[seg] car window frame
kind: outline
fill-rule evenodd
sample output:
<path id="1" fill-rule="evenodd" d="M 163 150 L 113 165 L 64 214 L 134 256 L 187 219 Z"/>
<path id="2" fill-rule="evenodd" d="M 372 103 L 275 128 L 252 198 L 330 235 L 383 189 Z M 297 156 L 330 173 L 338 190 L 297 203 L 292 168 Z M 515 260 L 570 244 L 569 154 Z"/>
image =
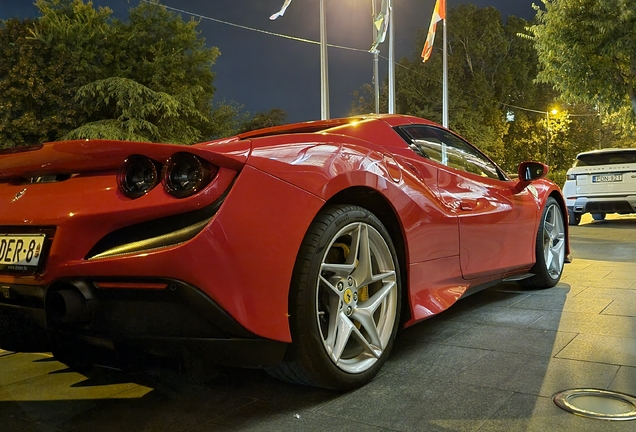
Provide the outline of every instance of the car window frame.
<path id="1" fill-rule="evenodd" d="M 484 178 L 488 178 L 492 180 L 509 181 L 510 179 L 503 170 L 479 149 L 453 132 L 439 126 L 423 124 L 410 124 L 395 127 L 395 129 L 398 133 L 406 142 L 409 148 L 416 154 L 421 157 L 439 164 L 446 167 L 469 174 Z M 485 176 L 467 169 L 460 164 L 449 161 L 449 157 L 447 149 L 448 145 L 464 153 L 464 151 L 451 143 L 445 142 L 441 150 L 436 152 L 433 148 L 437 144 L 432 140 L 428 141 L 430 145 L 428 153 L 423 150 L 419 143 L 427 140 L 416 138 L 408 131 L 413 128 L 428 130 L 432 130 L 437 134 L 446 135 L 456 142 L 458 142 L 472 151 L 472 155 L 479 158 L 494 169 L 492 174 L 496 173 L 497 177 Z M 437 137 L 437 141 L 442 141 Z"/>

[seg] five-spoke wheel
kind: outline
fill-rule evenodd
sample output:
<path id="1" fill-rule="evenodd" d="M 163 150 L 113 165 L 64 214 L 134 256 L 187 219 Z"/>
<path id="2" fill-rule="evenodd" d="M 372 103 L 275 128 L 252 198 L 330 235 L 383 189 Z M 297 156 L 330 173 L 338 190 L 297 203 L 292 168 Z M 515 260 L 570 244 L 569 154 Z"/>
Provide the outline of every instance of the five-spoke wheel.
<path id="1" fill-rule="evenodd" d="M 566 243 L 565 224 L 561 208 L 554 198 L 548 198 L 544 208 L 538 231 L 536 249 L 536 263 L 531 271 L 535 275 L 520 282 L 524 285 L 536 288 L 547 288 L 555 286 L 561 278 L 565 261 Z"/>
<path id="2" fill-rule="evenodd" d="M 285 362 L 271 373 L 280 378 L 294 382 L 336 389 L 350 389 L 364 384 L 374 377 L 386 359 L 392 346 L 399 323 L 401 286 L 397 254 L 386 229 L 372 213 L 360 207 L 348 205 L 327 207 L 317 216 L 306 237 L 295 267 L 290 296 L 290 322 L 293 342 Z"/>

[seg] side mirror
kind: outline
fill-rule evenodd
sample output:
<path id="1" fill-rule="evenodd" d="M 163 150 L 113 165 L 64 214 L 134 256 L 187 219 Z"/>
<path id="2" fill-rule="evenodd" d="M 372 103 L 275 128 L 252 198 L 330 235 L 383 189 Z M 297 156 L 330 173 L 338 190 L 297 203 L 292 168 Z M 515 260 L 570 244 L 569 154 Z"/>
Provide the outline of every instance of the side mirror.
<path id="1" fill-rule="evenodd" d="M 515 187 L 518 194 L 520 192 L 524 189 L 533 181 L 544 177 L 548 174 L 549 170 L 548 166 L 542 163 L 536 162 L 528 161 L 520 163 L 518 170 L 518 176 L 519 180 Z"/>

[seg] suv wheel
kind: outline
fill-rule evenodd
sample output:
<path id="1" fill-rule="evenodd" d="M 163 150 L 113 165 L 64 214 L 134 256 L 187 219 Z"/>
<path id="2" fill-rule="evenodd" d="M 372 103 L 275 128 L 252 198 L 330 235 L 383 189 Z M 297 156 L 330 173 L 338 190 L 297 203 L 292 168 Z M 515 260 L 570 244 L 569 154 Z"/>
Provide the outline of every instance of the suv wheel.
<path id="1" fill-rule="evenodd" d="M 578 213 L 576 213 L 573 211 L 568 209 L 568 222 L 570 226 L 574 226 L 579 225 L 581 218 L 582 214 Z"/>
<path id="2" fill-rule="evenodd" d="M 592 213 L 592 218 L 596 221 L 601 221 L 605 219 L 606 214 L 604 213 Z"/>

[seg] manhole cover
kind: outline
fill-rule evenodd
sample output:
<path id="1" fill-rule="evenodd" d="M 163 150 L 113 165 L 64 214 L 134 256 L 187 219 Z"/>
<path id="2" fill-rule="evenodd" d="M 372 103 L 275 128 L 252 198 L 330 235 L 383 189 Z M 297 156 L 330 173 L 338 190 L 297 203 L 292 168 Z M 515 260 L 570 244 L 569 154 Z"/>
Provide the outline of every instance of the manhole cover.
<path id="1" fill-rule="evenodd" d="M 573 389 L 557 393 L 553 398 L 556 405 L 564 410 L 581 416 L 598 419 L 609 420 L 632 420 L 636 419 L 636 397 L 629 395 L 610 391 L 595 389 Z"/>

